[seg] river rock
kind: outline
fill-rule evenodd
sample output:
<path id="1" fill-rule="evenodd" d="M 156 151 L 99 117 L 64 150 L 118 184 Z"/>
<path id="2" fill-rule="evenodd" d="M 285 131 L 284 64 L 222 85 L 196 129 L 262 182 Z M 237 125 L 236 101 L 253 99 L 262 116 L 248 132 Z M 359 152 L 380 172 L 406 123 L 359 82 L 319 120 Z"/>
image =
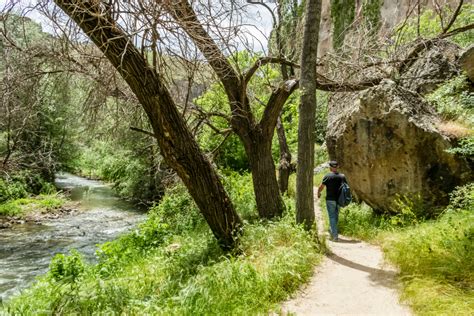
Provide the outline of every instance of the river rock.
<path id="1" fill-rule="evenodd" d="M 433 91 L 442 83 L 460 73 L 458 62 L 463 50 L 457 45 L 451 42 L 444 40 L 437 40 L 426 50 L 420 53 L 419 58 L 407 69 L 402 73 L 400 75 L 403 80 L 401 80 L 401 85 L 410 90 L 425 95 Z"/>
<path id="2" fill-rule="evenodd" d="M 466 74 L 469 79 L 473 82 L 474 82 L 474 44 L 473 44 L 464 52 L 463 53 L 459 59 L 459 64 L 461 68 Z"/>
<path id="3" fill-rule="evenodd" d="M 4 229 L 9 228 L 13 225 L 12 224 L 8 222 L 0 222 L 0 229 Z"/>
<path id="4" fill-rule="evenodd" d="M 431 107 L 415 93 L 400 86 L 390 80 L 384 80 L 377 86 L 358 93 L 340 93 L 333 96 L 329 103 L 327 145 L 330 157 L 339 161 L 341 165 L 341 170 L 348 178 L 351 188 L 358 198 L 379 211 L 397 212 L 398 208 L 395 202 L 399 197 L 415 198 L 425 203 L 436 205 L 446 205 L 448 201 L 448 194 L 455 187 L 473 179 L 473 174 L 467 161 L 444 150 L 452 147 L 449 138 L 438 131 L 438 120 Z"/>

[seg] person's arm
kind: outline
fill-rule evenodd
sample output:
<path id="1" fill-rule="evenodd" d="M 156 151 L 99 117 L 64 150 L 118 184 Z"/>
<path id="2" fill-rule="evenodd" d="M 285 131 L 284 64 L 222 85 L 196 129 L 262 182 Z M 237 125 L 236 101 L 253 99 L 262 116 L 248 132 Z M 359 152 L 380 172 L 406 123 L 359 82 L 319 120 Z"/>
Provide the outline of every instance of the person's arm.
<path id="1" fill-rule="evenodd" d="M 325 175 L 323 178 L 321 185 L 318 188 L 317 197 L 320 198 L 321 194 L 321 193 L 324 189 L 328 180 L 328 175 Z"/>
<path id="2" fill-rule="evenodd" d="M 318 187 L 317 197 L 320 198 L 322 190 L 323 191 L 325 187 L 325 186 L 326 185 L 322 184 Z"/>

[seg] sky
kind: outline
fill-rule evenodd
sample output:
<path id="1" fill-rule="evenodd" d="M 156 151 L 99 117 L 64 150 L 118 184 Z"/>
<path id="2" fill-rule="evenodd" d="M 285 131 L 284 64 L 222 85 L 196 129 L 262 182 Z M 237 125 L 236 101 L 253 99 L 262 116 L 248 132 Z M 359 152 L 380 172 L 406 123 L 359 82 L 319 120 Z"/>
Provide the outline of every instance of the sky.
<path id="1" fill-rule="evenodd" d="M 243 24 L 242 29 L 250 35 L 242 35 L 242 40 L 248 42 L 253 45 L 252 49 L 256 51 L 266 51 L 267 47 L 268 37 L 271 31 L 273 22 L 272 16 L 267 8 L 261 5 L 254 4 L 247 6 L 247 13 L 242 20 Z M 43 31 L 54 34 L 54 28 L 48 20 L 37 11 L 28 9 L 29 10 L 23 11 L 24 14 L 42 25 Z M 0 0 L 0 11 L 2 11 L 13 3 L 17 3 L 16 8 L 22 8 L 31 7 L 38 2 L 37 1 L 25 0 Z M 266 3 L 275 13 L 275 6 L 272 0 L 267 0 Z M 243 43 L 236 43 L 239 47 L 243 48 Z M 241 3 L 245 3 L 245 0 L 237 0 Z"/>

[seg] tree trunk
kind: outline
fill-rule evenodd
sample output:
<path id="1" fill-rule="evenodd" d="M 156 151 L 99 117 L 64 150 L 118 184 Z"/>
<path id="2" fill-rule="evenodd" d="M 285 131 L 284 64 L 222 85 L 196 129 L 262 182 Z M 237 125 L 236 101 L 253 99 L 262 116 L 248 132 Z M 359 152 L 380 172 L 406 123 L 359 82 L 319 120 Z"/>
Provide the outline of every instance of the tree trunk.
<path id="1" fill-rule="evenodd" d="M 297 215 L 296 217 L 297 223 L 304 223 L 306 229 L 310 229 L 313 225 L 315 216 L 314 211 L 313 183 L 315 128 L 316 96 L 316 71 L 319 28 L 321 16 L 321 0 L 307 0 L 305 11 L 306 13 L 306 19 L 304 23 L 303 45 L 301 59 L 301 75 L 300 86 L 302 91 L 299 108 L 298 141 L 298 157 L 296 203 Z"/>
<path id="2" fill-rule="evenodd" d="M 286 137 L 285 130 L 281 119 L 282 115 L 280 112 L 276 126 L 278 140 L 279 144 L 280 156 L 279 166 L 278 181 L 280 191 L 283 195 L 288 189 L 288 185 L 290 172 L 291 162 L 291 154 L 288 147 Z M 283 2 L 279 1 L 277 8 L 278 20 L 278 24 L 276 27 L 276 39 L 278 51 L 278 55 L 281 59 L 285 54 L 284 48 L 281 37 L 281 33 L 283 16 L 282 12 L 283 6 Z M 284 80 L 288 80 L 289 77 L 286 65 L 280 64 L 281 73 Z"/>
<path id="3" fill-rule="evenodd" d="M 259 133 L 253 136 L 251 141 L 248 137 L 244 141 L 245 148 L 249 159 L 252 175 L 254 190 L 258 212 L 261 218 L 269 219 L 281 216 L 283 212 L 284 206 L 283 201 L 280 194 L 275 172 L 275 167 L 271 151 L 271 138 L 265 138 Z"/>
<path id="4" fill-rule="evenodd" d="M 292 169 L 291 162 L 292 156 L 287 143 L 284 126 L 281 121 L 281 114 L 276 125 L 280 152 L 279 173 L 279 179 L 278 183 L 279 183 L 280 192 L 283 194 L 288 191 L 288 187 L 289 177 L 291 173 Z"/>
<path id="5" fill-rule="evenodd" d="M 85 2 L 55 0 L 56 4 L 78 24 L 89 37 L 105 55 L 126 81 L 139 100 L 149 119 L 162 153 L 167 164 L 175 170 L 184 183 L 223 249 L 227 250 L 234 247 L 237 233 L 241 226 L 241 222 L 215 171 L 207 159 L 203 155 L 178 111 L 170 94 L 159 75 L 151 67 L 133 44 L 98 2 Z"/>

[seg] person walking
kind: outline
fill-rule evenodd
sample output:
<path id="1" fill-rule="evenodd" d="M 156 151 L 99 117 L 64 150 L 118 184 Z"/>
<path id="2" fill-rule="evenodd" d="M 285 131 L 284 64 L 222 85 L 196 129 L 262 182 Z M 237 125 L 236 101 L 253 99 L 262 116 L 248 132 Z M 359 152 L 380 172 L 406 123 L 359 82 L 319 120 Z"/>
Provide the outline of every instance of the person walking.
<path id="1" fill-rule="evenodd" d="M 321 193 L 325 187 L 327 188 L 326 197 L 326 205 L 329 219 L 330 227 L 330 232 L 331 234 L 330 239 L 334 241 L 338 241 L 338 227 L 337 229 L 340 206 L 337 203 L 340 192 L 340 187 L 343 182 L 347 183 L 347 181 L 344 174 L 338 172 L 338 161 L 330 161 L 329 164 L 330 169 L 330 173 L 326 174 L 323 179 L 321 184 L 318 189 L 317 195 L 320 199 Z"/>

